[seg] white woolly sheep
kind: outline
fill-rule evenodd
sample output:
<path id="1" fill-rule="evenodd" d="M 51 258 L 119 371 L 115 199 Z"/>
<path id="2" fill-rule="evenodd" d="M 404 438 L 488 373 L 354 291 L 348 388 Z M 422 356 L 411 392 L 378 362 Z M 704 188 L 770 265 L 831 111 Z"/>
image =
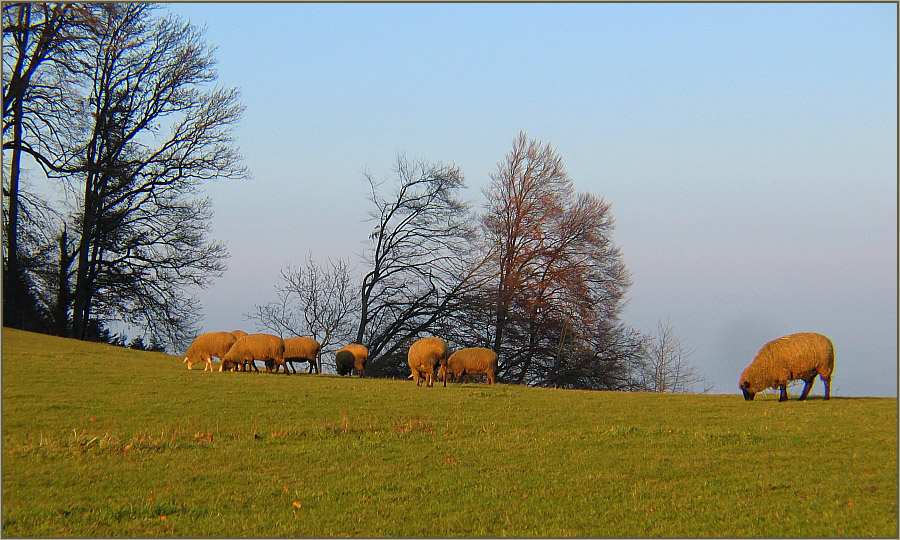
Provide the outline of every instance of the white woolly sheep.
<path id="1" fill-rule="evenodd" d="M 187 369 L 191 370 L 193 365 L 201 361 L 205 361 L 206 365 L 203 371 L 213 371 L 212 362 L 212 357 L 215 356 L 221 360 L 234 344 L 237 340 L 232 334 L 225 332 L 209 332 L 197 336 L 193 341 L 186 352 L 183 362 L 187 363 Z"/>
<path id="2" fill-rule="evenodd" d="M 248 361 L 252 363 L 257 360 L 265 362 L 270 360 L 274 365 L 285 367 L 285 375 L 290 373 L 285 365 L 284 354 L 284 342 L 280 337 L 267 334 L 251 334 L 238 339 L 222 360 L 221 372 L 231 366 L 238 366 Z"/>
<path id="3" fill-rule="evenodd" d="M 498 355 L 492 349 L 478 347 L 460 349 L 450 355 L 446 362 L 446 366 L 442 365 L 439 369 L 438 376 L 443 381 L 445 387 L 448 375 L 452 375 L 455 381 L 464 375 L 486 375 L 488 384 L 494 384 L 498 365 Z"/>
<path id="4" fill-rule="evenodd" d="M 446 344 L 441 338 L 435 337 L 429 337 L 420 339 L 411 345 L 408 352 L 408 364 L 411 370 L 412 377 L 416 382 L 417 386 L 420 386 L 424 378 L 427 387 L 432 387 L 434 380 L 434 367 L 439 364 L 443 367 L 446 363 L 448 355 L 448 349 Z"/>
<path id="5" fill-rule="evenodd" d="M 768 343 L 761 348 L 749 366 L 743 370 L 739 382 L 739 386 L 746 400 L 752 400 L 756 393 L 770 387 L 780 387 L 780 401 L 788 400 L 786 387 L 789 381 L 802 379 L 805 383 L 800 399 L 805 401 L 817 374 L 822 379 L 825 386 L 825 400 L 830 398 L 830 384 L 834 366 L 834 348 L 830 339 L 818 333 L 798 333 L 779 338 Z"/>
<path id="6" fill-rule="evenodd" d="M 308 373 L 312 373 L 314 369 L 318 374 L 318 367 L 316 361 L 318 355 L 321 347 L 318 341 L 310 337 L 291 337 L 284 339 L 285 350 L 284 355 L 286 363 L 290 362 L 295 374 L 296 370 L 293 366 L 293 362 L 308 362 Z"/>
<path id="7" fill-rule="evenodd" d="M 349 344 L 339 349 L 336 354 L 335 363 L 337 372 L 340 376 L 347 375 L 352 376 L 352 369 L 356 369 L 359 373 L 361 377 L 365 377 L 365 367 L 368 356 L 368 349 L 364 346 L 360 344 Z"/>

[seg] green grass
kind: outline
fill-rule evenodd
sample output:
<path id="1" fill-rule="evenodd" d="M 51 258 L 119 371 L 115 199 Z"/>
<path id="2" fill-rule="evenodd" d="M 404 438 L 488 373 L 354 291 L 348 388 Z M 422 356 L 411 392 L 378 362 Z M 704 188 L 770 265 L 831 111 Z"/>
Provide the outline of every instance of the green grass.
<path id="1" fill-rule="evenodd" d="M 188 371 L 180 358 L 3 329 L 2 350 L 2 535 L 7 536 L 784 536 L 897 537 L 897 399 L 865 398 L 777 402 L 777 393 L 746 403 L 739 395 L 664 395 L 560 390 L 474 384 L 419 389 L 411 381 L 341 378 L 331 375 L 282 375 Z"/>

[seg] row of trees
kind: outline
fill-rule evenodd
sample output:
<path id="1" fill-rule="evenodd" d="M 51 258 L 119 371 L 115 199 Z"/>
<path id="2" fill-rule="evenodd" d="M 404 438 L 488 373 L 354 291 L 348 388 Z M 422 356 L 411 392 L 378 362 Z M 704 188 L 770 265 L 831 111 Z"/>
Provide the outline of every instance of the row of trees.
<path id="1" fill-rule="evenodd" d="M 189 286 L 204 286 L 224 271 L 227 253 L 222 244 L 207 239 L 211 204 L 199 191 L 200 182 L 214 178 L 242 178 L 248 175 L 233 144 L 232 129 L 244 111 L 235 89 L 211 87 L 217 77 L 211 49 L 203 42 L 201 30 L 172 16 L 158 17 L 153 4 L 4 3 L 3 8 L 3 140 L 4 162 L 3 211 L 3 324 L 86 339 L 108 338 L 107 322 L 122 321 L 145 329 L 152 342 L 178 347 L 195 332 L 197 318 L 194 299 L 185 292 Z M 48 180 L 43 193 L 55 190 L 63 195 L 63 203 L 52 204 L 27 186 L 22 173 L 25 159 L 38 165 Z"/>
<path id="2" fill-rule="evenodd" d="M 576 192 L 560 157 L 552 147 L 529 138 L 523 131 L 485 189 L 483 212 L 476 212 L 460 198 L 466 185 L 459 168 L 398 157 L 394 183 L 377 182 L 367 174 L 373 227 L 362 262 L 363 271 L 357 276 L 346 261 L 329 261 L 323 267 L 308 259 L 304 267 L 286 267 L 282 272 L 276 300 L 258 306 L 247 316 L 263 328 L 284 335 L 311 335 L 320 341 L 327 352 L 351 341 L 368 345 L 371 359 L 366 372 L 378 376 L 405 377 L 408 373 L 405 352 L 413 341 L 425 334 L 441 335 L 453 349 L 470 346 L 490 347 L 500 354 L 499 378 L 505 382 L 568 388 L 668 391 L 690 391 L 703 380 L 689 363 L 690 351 L 684 348 L 668 322 L 659 324 L 658 334 L 647 336 L 627 327 L 619 318 L 632 277 L 612 239 L 614 222 L 609 203 L 591 194 Z"/>
<path id="3" fill-rule="evenodd" d="M 198 330 L 198 310 L 190 289 L 205 286 L 225 271 L 226 249 L 207 235 L 212 208 L 199 189 L 207 179 L 249 177 L 234 144 L 233 129 L 243 113 L 237 89 L 216 87 L 215 60 L 199 29 L 172 16 L 159 16 L 154 4 L 7 3 L 3 5 L 3 154 L 3 324 L 75 337 L 125 343 L 124 337 L 110 335 L 107 324 L 117 320 L 146 330 L 131 346 L 182 350 Z M 479 212 L 463 200 L 464 178 L 458 167 L 398 157 L 393 180 L 382 182 L 367 174 L 372 231 L 358 266 L 339 260 L 284 269 L 276 298 L 248 315 L 261 326 L 279 334 L 313 335 L 327 347 L 352 341 L 370 347 L 370 374 L 403 377 L 408 373 L 404 351 L 423 334 L 442 335 L 452 347 L 485 346 L 499 352 L 501 381 L 571 388 L 686 390 L 698 379 L 687 364 L 670 361 L 687 356 L 667 324 L 653 341 L 623 324 L 620 317 L 631 276 L 611 238 L 615 222 L 606 200 L 576 191 L 556 150 L 520 134 L 492 177 Z M 55 204 L 29 186 L 22 173 L 26 161 L 37 165 L 47 180 L 42 193 L 57 190 L 64 200 Z"/>

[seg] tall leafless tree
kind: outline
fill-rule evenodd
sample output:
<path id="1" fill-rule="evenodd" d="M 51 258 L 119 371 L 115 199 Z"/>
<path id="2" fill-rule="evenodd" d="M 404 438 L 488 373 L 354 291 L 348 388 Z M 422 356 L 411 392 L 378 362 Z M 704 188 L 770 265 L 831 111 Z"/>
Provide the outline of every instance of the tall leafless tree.
<path id="1" fill-rule="evenodd" d="M 321 344 L 320 356 L 318 360 L 320 372 L 322 363 L 321 359 L 326 352 L 333 352 L 350 341 L 355 333 L 355 317 L 359 310 L 359 295 L 347 263 L 341 259 L 336 262 L 328 261 L 325 267 L 320 266 L 308 257 L 305 268 L 289 266 L 281 271 L 281 283 L 276 286 L 277 299 L 264 305 L 256 305 L 254 311 L 247 317 L 270 331 L 283 337 L 296 336 L 311 336 Z"/>
<path id="2" fill-rule="evenodd" d="M 90 83 L 85 96 L 90 115 L 85 116 L 85 139 L 68 141 L 80 157 L 79 173 L 66 176 L 79 202 L 71 232 L 77 235 L 72 313 L 72 336 L 85 339 L 92 316 L 99 320 L 111 316 L 149 329 L 154 336 L 174 345 L 184 341 L 197 317 L 195 301 L 184 293 L 187 286 L 205 286 L 211 278 L 224 271 L 225 246 L 206 239 L 211 211 L 209 199 L 197 197 L 200 182 L 215 178 L 240 178 L 248 176 L 233 145 L 232 129 L 244 111 L 235 89 L 202 89 L 216 80 L 213 54 L 202 40 L 202 31 L 171 16 L 153 18 L 153 4 L 103 4 L 96 27 L 102 30 L 93 33 L 80 69 Z"/>
<path id="3" fill-rule="evenodd" d="M 26 315 L 34 301 L 26 298 L 36 293 L 30 284 L 36 277 L 31 273 L 42 270 L 43 265 L 28 264 L 40 258 L 40 248 L 36 252 L 33 238 L 28 238 L 36 229 L 20 231 L 20 214 L 26 204 L 33 208 L 46 206 L 46 202 L 38 200 L 31 194 L 21 190 L 22 153 L 27 152 L 46 168 L 48 164 L 58 169 L 65 165 L 59 161 L 59 135 L 67 131 L 71 117 L 64 113 L 64 105 L 73 98 L 67 89 L 75 76 L 73 66 L 88 29 L 92 26 L 94 6 L 64 3 L 5 3 L 2 8 L 3 43 L 3 149 L 10 157 L 4 160 L 3 204 L 4 212 L 4 323 L 8 325 L 25 324 Z M 34 221 L 33 216 L 25 216 L 27 226 Z"/>
<path id="4" fill-rule="evenodd" d="M 551 145 L 542 145 L 521 132 L 486 190 L 487 208 L 482 220 L 486 243 L 493 248 L 494 290 L 489 302 L 494 312 L 493 348 L 501 356 L 500 373 L 505 380 L 518 383 L 559 385 L 576 379 L 593 381 L 593 387 L 600 385 L 600 378 L 587 374 L 601 368 L 589 364 L 617 358 L 619 354 L 611 354 L 613 344 L 622 343 L 621 351 L 634 349 L 630 334 L 617 322 L 625 292 L 631 283 L 630 274 L 611 238 L 614 223 L 608 202 L 590 194 L 577 194 L 560 158 Z M 581 375 L 572 375 L 575 365 Z M 605 341 L 596 343 L 597 336 L 602 336 Z"/>
<path id="5" fill-rule="evenodd" d="M 370 248 L 364 257 L 367 271 L 363 277 L 360 292 L 360 317 L 355 339 L 369 348 L 371 372 L 376 375 L 406 375 L 402 355 L 395 354 L 419 334 L 431 328 L 441 317 L 454 310 L 467 290 L 475 285 L 472 279 L 480 265 L 474 259 L 474 228 L 468 205 L 459 198 L 459 191 L 466 186 L 458 167 L 411 161 L 403 156 L 398 156 L 396 170 L 396 186 L 389 196 L 382 194 L 383 184 L 366 174 L 371 190 L 370 200 L 373 206 L 370 216 L 375 225 L 370 237 Z"/>
<path id="6" fill-rule="evenodd" d="M 544 238 L 549 229 L 550 222 L 558 217 L 563 211 L 560 198 L 572 195 L 572 186 L 561 159 L 549 144 L 543 148 L 536 140 L 529 141 L 525 133 L 521 131 L 505 161 L 498 164 L 498 172 L 491 175 L 492 182 L 484 192 L 487 199 L 487 211 L 483 218 L 485 235 L 489 244 L 496 246 L 495 261 L 497 272 L 495 330 L 493 348 L 500 351 L 513 302 L 524 291 L 524 282 L 533 271 L 545 248 Z"/>

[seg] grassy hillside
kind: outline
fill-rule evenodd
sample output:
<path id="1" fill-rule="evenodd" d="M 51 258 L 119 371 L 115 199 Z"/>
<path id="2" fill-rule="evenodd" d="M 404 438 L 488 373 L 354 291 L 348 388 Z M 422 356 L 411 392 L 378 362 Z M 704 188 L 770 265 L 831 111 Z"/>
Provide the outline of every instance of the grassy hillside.
<path id="1" fill-rule="evenodd" d="M 746 402 L 738 395 L 660 395 L 557 390 L 471 384 L 419 389 L 411 381 L 340 378 L 332 375 L 282 375 L 188 371 L 178 358 L 3 329 L 2 386 L 3 426 L 2 515 L 4 536 L 897 536 L 897 400 L 865 398 L 777 402 L 777 394 Z"/>

